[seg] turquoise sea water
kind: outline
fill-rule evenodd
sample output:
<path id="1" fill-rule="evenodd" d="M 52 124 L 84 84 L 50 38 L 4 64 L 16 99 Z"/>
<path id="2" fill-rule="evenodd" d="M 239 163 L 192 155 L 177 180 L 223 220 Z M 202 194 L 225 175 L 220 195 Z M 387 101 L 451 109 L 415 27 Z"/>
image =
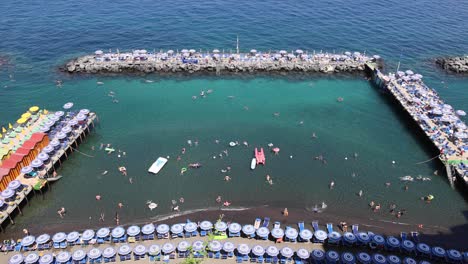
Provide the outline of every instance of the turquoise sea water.
<path id="1" fill-rule="evenodd" d="M 95 225 L 102 211 L 111 219 L 119 200 L 126 205 L 120 216 L 126 223 L 170 212 L 171 200 L 184 196 L 183 210 L 217 206 L 214 200 L 219 194 L 239 207 L 265 205 L 308 208 L 325 201 L 330 212 L 364 218 L 373 217 L 394 220 L 390 215 L 370 213 L 367 205 L 370 199 L 387 206 L 391 201 L 408 210 L 401 222 L 449 226 L 465 223 L 462 212 L 467 206 L 461 194 L 451 190 L 443 176 L 433 176 L 433 171 L 442 169 L 437 161 L 415 165 L 436 155 L 392 101 L 361 77 L 313 76 L 182 77 L 136 76 L 103 77 L 93 76 L 66 76 L 56 70 L 68 59 L 99 49 L 162 49 L 203 48 L 235 49 L 235 40 L 238 33 L 242 50 L 295 49 L 334 51 L 354 50 L 383 55 L 389 70 L 394 70 L 400 59 L 402 69 L 410 68 L 424 75 L 427 83 L 438 90 L 444 99 L 458 109 L 468 110 L 466 78 L 448 75 L 433 67 L 430 58 L 445 54 L 463 54 L 468 44 L 468 33 L 462 22 L 468 11 L 468 4 L 463 1 L 449 1 L 443 5 L 436 1 L 396 1 L 371 3 L 360 1 L 288 2 L 269 0 L 259 3 L 242 1 L 206 1 L 175 3 L 167 1 L 132 1 L 29 2 L 3 1 L 0 5 L 0 55 L 10 59 L 10 64 L 0 67 L 0 120 L 2 124 L 14 121 L 29 105 L 38 105 L 52 110 L 59 109 L 66 101 L 73 101 L 78 108 L 90 108 L 98 113 L 101 124 L 79 149 L 95 158 L 74 154 L 59 171 L 66 177 L 52 187 L 43 200 L 34 199 L 14 228 L 21 228 L 30 224 L 87 222 Z M 252 172 L 249 168 L 254 146 L 266 146 L 271 142 L 282 149 L 277 157 L 267 152 L 267 165 Z M 157 177 L 145 171 L 158 156 L 170 156 L 171 160 Z M 398 178 L 406 175 L 433 177 L 432 182 L 413 182 L 405 193 Z M 111 143 L 128 154 L 121 158 L 98 151 L 100 143 Z M 180 168 L 198 160 L 204 167 L 180 175 Z M 250 147 L 228 148 L 227 142 L 248 140 Z M 232 166 L 230 183 L 224 183 L 221 169 Z M 117 166 L 125 165 L 134 184 L 118 173 Z M 421 202 L 419 198 L 431 192 L 437 199 L 429 205 Z M 56 211 L 62 205 L 69 210 L 64 220 L 57 218 Z M 192 100 L 192 96 L 213 88 L 213 93 L 202 99 Z M 144 206 L 147 200 L 158 202 L 159 208 L 151 212 Z M 230 152 L 228 157 L 212 159 L 226 148 Z M 115 105 L 107 94 L 114 90 L 119 103 Z M 188 150 L 179 163 L 175 160 L 184 146 Z M 265 174 L 273 176 L 274 186 L 265 184 Z M 320 154 L 325 155 L 328 165 L 313 159 Z M 64 79 L 64 86 L 58 89 L 53 82 L 57 79 Z M 188 139 L 200 141 L 197 147 L 187 146 Z M 330 191 L 328 185 L 333 179 L 337 185 Z M 364 192 L 362 199 L 355 195 L 361 188 Z M 99 202 L 95 201 L 96 193 L 104 198 Z M 345 102 L 337 103 L 336 97 L 343 97 Z M 318 139 L 310 138 L 315 131 Z"/>

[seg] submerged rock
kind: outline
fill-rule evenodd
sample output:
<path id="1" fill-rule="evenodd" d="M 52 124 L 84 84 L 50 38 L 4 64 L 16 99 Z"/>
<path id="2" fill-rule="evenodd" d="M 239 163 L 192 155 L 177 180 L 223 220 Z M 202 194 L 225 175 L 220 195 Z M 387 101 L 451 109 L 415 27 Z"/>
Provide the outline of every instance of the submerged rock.
<path id="1" fill-rule="evenodd" d="M 468 73 L 468 56 L 461 56 L 457 57 L 447 57 L 437 58 L 435 62 L 438 65 L 442 68 L 448 71 L 458 73 Z"/>

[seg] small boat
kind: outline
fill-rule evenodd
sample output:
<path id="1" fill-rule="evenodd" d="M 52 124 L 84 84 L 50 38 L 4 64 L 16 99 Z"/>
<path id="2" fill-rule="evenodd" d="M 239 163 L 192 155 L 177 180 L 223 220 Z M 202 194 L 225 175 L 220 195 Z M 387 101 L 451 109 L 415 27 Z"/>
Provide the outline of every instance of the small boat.
<path id="1" fill-rule="evenodd" d="M 265 165 L 265 157 L 263 148 L 261 148 L 259 152 L 257 148 L 255 148 L 255 156 L 257 165 L 260 164 Z"/>
<path id="2" fill-rule="evenodd" d="M 252 171 L 253 170 L 256 168 L 256 158 L 252 158 L 251 165 L 250 167 Z"/>
<path id="3" fill-rule="evenodd" d="M 159 157 L 151 166 L 148 170 L 148 172 L 156 174 L 162 169 L 167 162 L 169 160 L 165 159 L 167 158 Z"/>
<path id="4" fill-rule="evenodd" d="M 202 166 L 201 163 L 192 163 L 188 165 L 190 166 L 188 167 L 193 168 L 200 168 Z"/>
<path id="5" fill-rule="evenodd" d="M 234 147 L 237 145 L 236 143 L 231 141 L 229 144 L 229 146 Z"/>
<path id="6" fill-rule="evenodd" d="M 55 177 L 46 178 L 47 181 L 50 182 L 54 182 L 62 178 L 64 176 L 61 175 L 59 175 Z"/>
<path id="7" fill-rule="evenodd" d="M 403 176 L 405 177 L 400 177 L 400 180 L 403 181 L 412 181 L 415 179 L 413 177 L 409 176 Z"/>

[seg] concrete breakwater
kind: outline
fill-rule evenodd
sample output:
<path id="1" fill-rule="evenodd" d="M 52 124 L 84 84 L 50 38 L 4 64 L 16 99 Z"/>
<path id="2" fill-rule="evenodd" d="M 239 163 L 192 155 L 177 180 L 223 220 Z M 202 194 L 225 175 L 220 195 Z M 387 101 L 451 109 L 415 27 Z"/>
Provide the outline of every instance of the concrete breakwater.
<path id="1" fill-rule="evenodd" d="M 461 73 L 468 73 L 468 56 L 461 56 L 459 57 L 453 57 L 437 58 L 436 60 L 436 64 L 437 64 L 444 69 L 452 72 Z"/>
<path id="2" fill-rule="evenodd" d="M 108 53 L 98 50 L 94 54 L 80 57 L 68 62 L 62 70 L 69 73 L 116 73 L 139 72 L 147 73 L 156 72 L 218 72 L 286 72 L 290 71 L 301 72 L 358 72 L 365 71 L 365 62 L 380 62 L 380 55 L 368 56 L 359 52 L 346 52 L 342 54 L 318 53 L 311 53 L 298 50 L 289 53 L 283 50 L 276 52 L 259 52 L 252 50 L 248 53 L 226 53 L 215 50 L 208 53 L 198 52 L 194 50 L 185 50 L 175 52 L 171 50 L 164 52 L 148 52 L 144 50 L 135 50 L 131 52 L 119 53 Z"/>

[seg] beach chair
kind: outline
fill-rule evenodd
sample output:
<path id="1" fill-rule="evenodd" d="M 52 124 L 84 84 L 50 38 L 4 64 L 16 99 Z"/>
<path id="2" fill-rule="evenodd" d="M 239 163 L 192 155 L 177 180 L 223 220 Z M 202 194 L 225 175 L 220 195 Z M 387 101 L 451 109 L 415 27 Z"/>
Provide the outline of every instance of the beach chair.
<path id="1" fill-rule="evenodd" d="M 305 228 L 304 223 L 305 222 L 302 221 L 298 222 L 298 226 L 299 232 L 303 231 Z"/>
<path id="2" fill-rule="evenodd" d="M 280 226 L 280 222 L 276 221 L 274 224 L 274 228 L 280 228 L 281 224 Z"/>
<path id="3" fill-rule="evenodd" d="M 303 261 L 300 259 L 295 259 L 295 264 L 303 264 Z"/>
<path id="4" fill-rule="evenodd" d="M 60 249 L 60 243 L 58 243 L 54 242 L 53 244 L 53 248 L 56 249 Z M 85 241 L 85 245 L 87 242 L 88 241 Z"/>
<path id="5" fill-rule="evenodd" d="M 241 256 L 237 256 L 236 259 L 236 263 L 242 263 L 243 261 L 243 257 Z"/>
<path id="6" fill-rule="evenodd" d="M 264 261 L 264 257 L 263 256 L 259 256 L 257 259 L 257 263 L 263 263 Z"/>
<path id="7" fill-rule="evenodd" d="M 234 256 L 234 252 L 228 252 L 228 258 L 233 258 Z"/>
<path id="8" fill-rule="evenodd" d="M 370 239 L 372 239 L 375 235 L 373 232 L 369 231 L 367 233 Z"/>
<path id="9" fill-rule="evenodd" d="M 254 227 L 256 230 L 260 228 L 261 220 L 260 218 L 256 218 L 254 223 Z"/>
<path id="10" fill-rule="evenodd" d="M 333 231 L 333 224 L 331 223 L 327 223 L 326 225 L 328 233 L 332 233 Z"/>
<path id="11" fill-rule="evenodd" d="M 357 224 L 353 224 L 352 227 L 352 231 L 355 236 L 358 234 L 359 229 Z"/>
<path id="12" fill-rule="evenodd" d="M 244 261 L 248 262 L 249 260 L 249 256 L 248 255 L 244 255 L 243 257 Z"/>
<path id="13" fill-rule="evenodd" d="M 207 231 L 203 230 L 200 231 L 200 236 L 203 237 L 207 235 Z"/>
<path id="14" fill-rule="evenodd" d="M 209 251 L 208 254 L 208 258 L 213 258 L 214 256 L 213 252 Z"/>
<path id="15" fill-rule="evenodd" d="M 268 228 L 269 227 L 270 219 L 269 217 L 265 217 L 263 221 L 263 223 L 262 227 L 267 227 Z"/>
<path id="16" fill-rule="evenodd" d="M 250 257 L 250 262 L 253 263 L 257 262 L 257 256 L 253 255 Z"/>
<path id="17" fill-rule="evenodd" d="M 121 262 L 126 261 L 126 257 L 123 255 L 119 255 L 119 258 Z"/>
<path id="18" fill-rule="evenodd" d="M 164 255 L 163 259 L 163 263 L 164 262 L 168 263 L 169 261 L 170 260 L 168 255 Z"/>
<path id="19" fill-rule="evenodd" d="M 271 263 L 272 261 L 272 257 L 268 255 L 265 257 L 265 262 L 267 263 Z"/>
<path id="20" fill-rule="evenodd" d="M 400 235 L 402 241 L 407 240 L 407 233 L 405 232 L 401 232 Z"/>
<path id="21" fill-rule="evenodd" d="M 14 248 L 14 251 L 21 251 L 22 247 L 21 240 L 17 240 L 19 241 L 14 246 L 10 244 L 6 246 L 8 247 L 5 248 L 7 248 L 6 250 L 8 251 L 12 251 Z"/>
<path id="22" fill-rule="evenodd" d="M 277 258 L 276 256 L 272 258 L 272 263 L 274 264 L 278 263 L 278 259 L 279 261 L 278 256 Z"/>
<path id="23" fill-rule="evenodd" d="M 60 248 L 63 249 L 67 248 L 67 244 L 65 241 L 60 243 Z"/>
<path id="24" fill-rule="evenodd" d="M 417 243 L 419 243 L 419 233 L 415 231 L 412 231 L 411 234 L 412 240 Z"/>
<path id="25" fill-rule="evenodd" d="M 214 255 L 214 259 L 221 259 L 221 253 L 220 252 L 216 252 Z"/>
<path id="26" fill-rule="evenodd" d="M 221 259 L 227 259 L 228 257 L 227 253 L 223 252 L 221 255 Z"/>
<path id="27" fill-rule="evenodd" d="M 314 230 L 315 231 L 321 230 L 319 228 L 318 221 L 312 221 L 312 226 Z"/>

